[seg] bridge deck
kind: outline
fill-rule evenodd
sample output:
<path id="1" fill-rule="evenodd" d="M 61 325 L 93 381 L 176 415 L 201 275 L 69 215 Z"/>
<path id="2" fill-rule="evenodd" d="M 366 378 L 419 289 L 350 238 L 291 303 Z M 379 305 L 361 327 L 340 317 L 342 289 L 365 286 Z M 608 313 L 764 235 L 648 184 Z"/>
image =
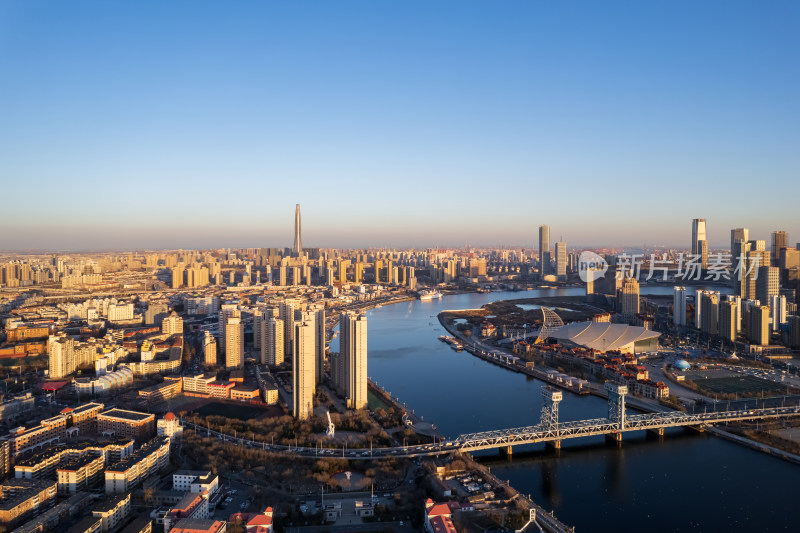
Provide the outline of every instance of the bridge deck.
<path id="1" fill-rule="evenodd" d="M 549 427 L 539 425 L 467 434 L 436 444 L 429 444 L 412 447 L 389 447 L 369 449 L 352 449 L 317 447 L 298 447 L 277 445 L 232 436 L 183 420 L 185 426 L 192 427 L 196 431 L 240 445 L 274 452 L 289 453 L 305 457 L 341 457 L 353 460 L 369 460 L 378 458 L 431 456 L 457 451 L 477 451 L 526 444 L 641 430 L 675 427 L 705 425 L 733 421 L 765 419 L 789 416 L 800 416 L 800 406 L 727 411 L 696 414 L 689 414 L 677 411 L 632 415 L 626 416 L 624 426 L 618 421 L 605 418 L 561 422 Z"/>

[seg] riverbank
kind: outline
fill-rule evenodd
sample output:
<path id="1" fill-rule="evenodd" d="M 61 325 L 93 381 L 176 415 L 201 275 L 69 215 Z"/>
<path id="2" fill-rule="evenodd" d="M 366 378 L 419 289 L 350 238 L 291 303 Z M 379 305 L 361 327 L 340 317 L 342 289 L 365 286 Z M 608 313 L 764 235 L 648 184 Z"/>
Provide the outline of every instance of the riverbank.
<path id="1" fill-rule="evenodd" d="M 411 424 L 411 429 L 420 436 L 431 438 L 434 442 L 444 440 L 445 437 L 436 432 L 436 425 L 429 421 L 426 421 L 406 404 L 396 397 L 392 397 L 390 393 L 371 380 L 368 380 L 368 386 L 369 390 L 387 404 L 404 413 Z"/>
<path id="2" fill-rule="evenodd" d="M 485 463 L 497 475 L 578 530 L 611 533 L 615 531 L 639 531 L 644 523 L 661 531 L 721 531 L 792 530 L 797 518 L 781 510 L 792 508 L 792 492 L 800 466 L 725 439 L 678 430 L 669 432 L 663 439 L 651 439 L 640 433 L 626 437 L 622 447 L 602 445 L 603 439 L 567 442 L 559 457 L 551 453 L 522 453 Z M 525 378 L 457 351 L 435 339 L 446 333 L 434 316 L 445 309 L 476 309 L 492 301 L 540 296 L 577 295 L 578 291 L 554 290 L 520 293 L 471 294 L 451 296 L 429 302 L 411 302 L 398 306 L 390 306 L 370 312 L 370 377 L 438 425 L 441 433 L 452 435 L 531 425 L 538 421 L 542 402 L 540 393 L 543 381 Z M 560 407 L 560 415 L 565 421 L 606 417 L 606 401 L 593 395 L 581 398 L 566 393 Z M 708 493 L 717 494 L 725 506 L 706 506 Z M 699 477 L 702 482 L 684 483 Z M 528 529 L 539 531 L 532 523 Z"/>
<path id="3" fill-rule="evenodd" d="M 560 375 L 549 373 L 536 368 L 526 366 L 523 361 L 508 353 L 498 348 L 489 347 L 467 337 L 456 328 L 449 325 L 444 317 L 444 311 L 436 315 L 440 323 L 445 330 L 461 342 L 464 350 L 481 359 L 514 372 L 521 373 L 540 380 L 578 395 L 588 395 L 592 392 L 584 385 L 581 380 L 575 379 L 566 380 Z"/>
<path id="4" fill-rule="evenodd" d="M 476 461 L 470 454 L 466 453 L 461 455 L 466 461 L 470 469 L 476 471 L 480 472 L 482 477 L 491 481 L 491 485 L 497 485 L 503 487 L 509 496 L 509 500 L 514 500 L 526 511 L 534 510 L 536 514 L 536 523 L 549 533 L 574 533 L 575 527 L 569 527 L 555 517 L 553 513 L 547 511 L 542 507 L 534 502 L 530 497 L 523 494 L 509 484 L 506 480 L 502 480 L 492 473 L 490 468 Z"/>
<path id="5" fill-rule="evenodd" d="M 438 320 L 445 330 L 463 343 L 464 350 L 479 358 L 517 373 L 522 373 L 578 395 L 584 395 L 591 394 L 606 399 L 608 395 L 604 388 L 596 384 L 590 383 L 577 387 L 568 382 L 557 378 L 555 374 L 540 370 L 534 367 L 522 366 L 523 362 L 499 348 L 486 346 L 480 349 L 480 343 L 465 336 L 455 327 L 447 322 L 445 315 L 449 311 L 443 311 L 438 314 Z M 703 429 L 714 435 L 761 452 L 795 463 L 800 464 L 800 456 L 783 449 L 717 428 L 713 426 L 704 426 Z M 631 396 L 627 396 L 626 401 L 628 406 L 637 410 L 650 413 L 674 410 L 662 404 Z M 673 384 L 681 387 L 680 383 L 664 368 L 664 373 Z M 468 309 L 462 311 L 482 311 L 482 309 Z"/>

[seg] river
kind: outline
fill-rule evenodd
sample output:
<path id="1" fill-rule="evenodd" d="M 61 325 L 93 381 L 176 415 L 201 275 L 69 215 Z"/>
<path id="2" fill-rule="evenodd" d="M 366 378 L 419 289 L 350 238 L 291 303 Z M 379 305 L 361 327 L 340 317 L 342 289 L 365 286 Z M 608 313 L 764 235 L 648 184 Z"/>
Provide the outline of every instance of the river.
<path id="1" fill-rule="evenodd" d="M 800 514 L 794 504 L 800 477 L 800 467 L 738 445 L 689 430 L 671 429 L 662 441 L 640 434 L 627 435 L 621 447 L 606 444 L 602 437 L 564 441 L 560 455 L 534 445 L 508 459 L 493 455 L 483 458 L 499 478 L 510 480 L 511 484 L 580 532 L 667 532 L 800 531 Z M 539 419 L 541 382 L 485 362 L 465 352 L 457 353 L 437 338 L 445 333 L 436 317 L 441 310 L 477 308 L 491 301 L 549 296 L 570 296 L 583 294 L 583 289 L 571 288 L 502 293 L 453 295 L 427 302 L 414 301 L 385 306 L 368 311 L 368 372 L 371 378 L 428 420 L 435 423 L 440 433 L 453 437 L 462 433 L 536 424 Z M 560 420 L 605 417 L 606 401 L 595 397 L 579 397 L 566 393 L 560 408 Z M 641 294 L 672 294 L 672 286 L 643 286 Z"/>

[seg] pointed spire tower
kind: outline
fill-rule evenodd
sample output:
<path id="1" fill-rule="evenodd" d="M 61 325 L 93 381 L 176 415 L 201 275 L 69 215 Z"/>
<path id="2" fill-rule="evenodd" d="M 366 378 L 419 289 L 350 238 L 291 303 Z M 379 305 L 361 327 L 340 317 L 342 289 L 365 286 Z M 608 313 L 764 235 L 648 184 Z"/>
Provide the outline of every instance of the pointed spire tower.
<path id="1" fill-rule="evenodd" d="M 295 220 L 295 227 L 293 248 L 292 250 L 294 254 L 299 255 L 302 253 L 301 225 L 301 218 L 300 205 L 296 203 Z"/>

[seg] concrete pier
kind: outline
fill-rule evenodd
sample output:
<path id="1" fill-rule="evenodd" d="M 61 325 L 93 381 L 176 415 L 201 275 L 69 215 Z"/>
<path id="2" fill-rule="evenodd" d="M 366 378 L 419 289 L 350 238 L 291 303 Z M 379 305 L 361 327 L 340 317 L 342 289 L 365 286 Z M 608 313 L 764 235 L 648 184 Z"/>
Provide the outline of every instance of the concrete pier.
<path id="1" fill-rule="evenodd" d="M 552 449 L 556 450 L 560 450 L 561 448 L 561 440 L 560 439 L 558 440 L 546 441 L 546 446 Z"/>

